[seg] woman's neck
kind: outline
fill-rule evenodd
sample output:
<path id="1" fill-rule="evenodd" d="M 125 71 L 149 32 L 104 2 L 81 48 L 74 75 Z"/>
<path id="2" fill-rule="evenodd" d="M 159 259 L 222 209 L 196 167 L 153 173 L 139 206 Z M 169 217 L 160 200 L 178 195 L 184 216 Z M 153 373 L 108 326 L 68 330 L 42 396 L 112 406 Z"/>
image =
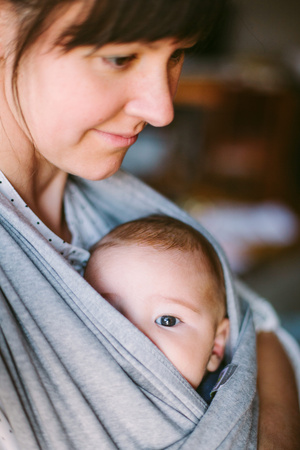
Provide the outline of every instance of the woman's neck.
<path id="1" fill-rule="evenodd" d="M 19 125 L 8 106 L 5 95 L 3 91 L 3 86 L 0 86 L 0 92 L 3 96 L 0 106 L 0 169 L 4 174 L 22 198 L 39 218 L 55 233 L 66 241 L 70 241 L 71 236 L 65 221 L 63 203 L 64 191 L 67 178 L 67 174 L 55 167 L 41 155 L 34 147 L 31 141 Z"/>
<path id="2" fill-rule="evenodd" d="M 28 205 L 41 220 L 46 225 L 56 234 L 66 241 L 70 243 L 71 237 L 65 218 L 63 201 L 64 197 L 64 192 L 67 178 L 67 174 L 56 169 L 55 173 L 52 172 L 51 176 L 43 180 L 38 176 L 32 175 L 31 194 L 26 201 Z M 30 186 L 29 182 L 26 186 Z"/>
<path id="3" fill-rule="evenodd" d="M 55 168 L 46 161 L 28 165 L 28 159 L 25 165 L 15 164 L 11 165 L 11 157 L 10 164 L 6 164 L 1 161 L 0 168 L 4 174 L 22 198 L 31 209 L 49 229 L 66 241 L 70 243 L 71 236 L 66 223 L 63 204 L 64 192 L 67 178 L 67 174 Z"/>

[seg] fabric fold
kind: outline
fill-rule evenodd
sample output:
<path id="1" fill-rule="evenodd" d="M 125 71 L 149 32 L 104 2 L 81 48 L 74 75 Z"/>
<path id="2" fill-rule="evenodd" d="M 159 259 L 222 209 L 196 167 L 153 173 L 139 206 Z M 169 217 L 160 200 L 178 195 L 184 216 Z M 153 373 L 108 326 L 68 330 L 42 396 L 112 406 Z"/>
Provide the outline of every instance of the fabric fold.
<path id="1" fill-rule="evenodd" d="M 242 448 L 256 448 L 257 413 L 255 333 L 249 308 L 243 299 L 237 297 L 234 284 L 223 252 L 205 229 L 180 209 L 128 174 L 120 172 L 106 181 L 92 182 L 70 177 L 65 195 L 66 215 L 71 207 L 73 214 L 81 214 L 85 210 L 85 218 L 94 229 L 86 239 L 86 249 L 119 223 L 157 212 L 167 214 L 189 223 L 205 235 L 215 247 L 223 266 L 231 330 L 226 359 L 238 366 L 232 376 L 218 391 L 209 407 L 152 342 L 99 295 L 22 215 L 6 198 L 0 197 L 0 287 L 0 400 L 22 450 L 111 449 L 152 449 L 233 448 L 235 442 L 243 442 Z"/>

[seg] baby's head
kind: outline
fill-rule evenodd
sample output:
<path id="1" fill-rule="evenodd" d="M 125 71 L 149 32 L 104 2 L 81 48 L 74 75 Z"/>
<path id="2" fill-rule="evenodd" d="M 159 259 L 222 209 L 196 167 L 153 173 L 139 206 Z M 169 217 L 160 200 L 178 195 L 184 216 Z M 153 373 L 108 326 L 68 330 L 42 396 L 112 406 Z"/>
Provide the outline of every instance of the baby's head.
<path id="1" fill-rule="evenodd" d="M 122 224 L 114 229 L 95 246 L 85 272 L 85 278 L 96 290 L 149 338 L 166 356 L 195 389 L 207 371 L 215 371 L 222 360 L 229 331 L 229 322 L 226 317 L 226 307 L 225 290 L 222 268 L 217 255 L 211 244 L 195 229 L 173 218 L 155 215 Z"/>

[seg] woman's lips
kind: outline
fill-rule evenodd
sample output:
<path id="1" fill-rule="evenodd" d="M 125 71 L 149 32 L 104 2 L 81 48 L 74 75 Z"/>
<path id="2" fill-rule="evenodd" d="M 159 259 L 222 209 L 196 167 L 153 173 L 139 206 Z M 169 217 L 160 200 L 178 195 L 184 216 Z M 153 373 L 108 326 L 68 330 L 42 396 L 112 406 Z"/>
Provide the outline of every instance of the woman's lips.
<path id="1" fill-rule="evenodd" d="M 102 137 L 106 141 L 110 144 L 116 147 L 127 147 L 133 145 L 136 141 L 138 137 L 138 134 L 132 136 L 128 135 L 120 135 L 102 131 L 97 129 L 93 130 Z"/>

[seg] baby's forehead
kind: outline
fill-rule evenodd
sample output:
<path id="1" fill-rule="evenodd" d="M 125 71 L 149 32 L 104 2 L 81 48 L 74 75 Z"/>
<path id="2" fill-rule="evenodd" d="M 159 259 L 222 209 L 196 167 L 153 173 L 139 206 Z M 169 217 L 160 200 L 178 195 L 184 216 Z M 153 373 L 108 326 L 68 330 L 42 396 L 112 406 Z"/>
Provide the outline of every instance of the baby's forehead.
<path id="1" fill-rule="evenodd" d="M 165 262 L 169 261 L 176 264 L 177 266 L 188 267 L 192 270 L 193 269 L 209 279 L 213 282 L 215 277 L 211 270 L 210 271 L 209 258 L 199 249 L 194 249 L 190 250 L 170 247 L 171 248 L 162 247 L 158 244 L 149 245 L 148 243 L 127 241 L 113 241 L 105 237 L 96 247 L 91 253 L 99 257 L 104 257 L 113 256 L 116 258 L 125 256 L 129 262 L 135 259 L 153 257 L 153 265 L 162 258 Z"/>
<path id="2" fill-rule="evenodd" d="M 127 251 L 128 258 L 133 258 L 140 254 L 154 254 L 158 257 L 160 256 L 165 259 L 169 259 L 178 262 L 178 264 L 185 264 L 188 260 L 190 265 L 196 265 L 204 269 L 206 265 L 207 258 L 200 249 L 191 249 L 193 250 L 162 246 L 158 243 L 148 244 L 147 242 L 117 241 L 110 240 L 109 238 L 104 237 L 95 250 L 100 254 L 100 252 L 105 252 L 107 256 L 110 252 L 111 254 L 120 252 Z M 130 251 L 134 249 L 134 253 Z"/>
<path id="3" fill-rule="evenodd" d="M 103 242 L 97 249 L 98 257 L 110 258 L 117 263 L 119 258 L 126 259 L 128 263 L 127 267 L 129 268 L 131 262 L 135 260 L 155 265 L 159 261 L 163 260 L 166 269 L 172 274 L 172 268 L 176 267 L 185 271 L 188 267 L 192 273 L 199 273 L 199 277 L 197 286 L 193 285 L 199 294 L 197 297 L 199 305 L 203 307 L 207 306 L 212 316 L 220 315 L 220 310 L 224 313 L 226 308 L 223 296 L 219 295 L 221 288 L 216 278 L 210 269 L 206 256 L 201 251 L 196 249 L 190 250 L 185 250 L 173 248 L 168 249 L 143 243 L 123 242 L 116 242 L 104 239 Z M 182 282 L 190 283 L 188 278 Z M 165 298 L 170 302 L 173 300 L 167 297 Z M 161 273 L 162 278 L 166 273 Z M 206 295 L 199 295 L 204 293 Z"/>

